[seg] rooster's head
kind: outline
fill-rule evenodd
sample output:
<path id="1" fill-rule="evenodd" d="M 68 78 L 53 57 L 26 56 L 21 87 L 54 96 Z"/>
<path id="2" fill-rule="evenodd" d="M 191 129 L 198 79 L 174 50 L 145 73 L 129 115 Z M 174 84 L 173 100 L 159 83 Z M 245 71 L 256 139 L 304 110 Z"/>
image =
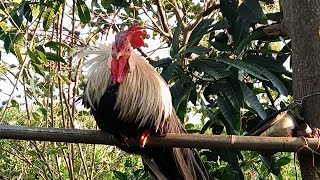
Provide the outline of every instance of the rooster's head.
<path id="1" fill-rule="evenodd" d="M 129 62 L 129 58 L 133 49 L 134 46 L 134 48 L 138 48 L 145 45 L 144 44 L 143 38 L 148 36 L 142 29 L 138 24 L 134 24 L 128 29 L 118 33 L 115 37 L 115 41 L 112 45 L 112 52 L 111 71 L 113 79 L 113 83 L 122 83 L 127 74 L 129 73 L 130 69 Z"/>

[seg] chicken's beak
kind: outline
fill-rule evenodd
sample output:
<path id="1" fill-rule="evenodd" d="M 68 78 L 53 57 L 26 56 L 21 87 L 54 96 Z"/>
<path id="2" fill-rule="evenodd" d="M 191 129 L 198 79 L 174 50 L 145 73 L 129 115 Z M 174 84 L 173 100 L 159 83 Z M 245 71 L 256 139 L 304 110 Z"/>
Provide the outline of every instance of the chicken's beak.
<path id="1" fill-rule="evenodd" d="M 116 59 L 119 60 L 119 59 L 123 54 L 123 52 L 121 51 L 119 52 L 117 52 L 116 55 Z"/>

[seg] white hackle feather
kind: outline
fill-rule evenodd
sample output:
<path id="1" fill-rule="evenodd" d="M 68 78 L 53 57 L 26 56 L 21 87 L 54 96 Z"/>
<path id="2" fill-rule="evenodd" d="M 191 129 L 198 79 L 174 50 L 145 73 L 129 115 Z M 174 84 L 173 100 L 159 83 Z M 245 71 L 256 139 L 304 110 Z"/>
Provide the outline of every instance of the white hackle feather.
<path id="1" fill-rule="evenodd" d="M 132 52 L 129 59 L 129 65 L 133 65 L 136 67 L 130 67 L 130 71 L 124 81 L 120 86 L 116 104 L 116 108 L 120 108 L 120 118 L 127 122 L 134 121 L 139 124 L 139 127 L 150 125 L 155 127 L 157 131 L 164 123 L 172 113 L 172 104 L 170 90 L 165 82 L 148 62 L 142 57 L 133 51 Z M 141 122 L 136 122 L 139 120 Z"/>
<path id="2" fill-rule="evenodd" d="M 99 104 L 99 101 L 105 92 L 107 88 L 111 83 L 111 77 L 110 64 L 112 59 L 111 52 L 111 46 L 101 45 L 100 46 L 100 47 L 95 49 L 85 50 L 79 53 L 78 57 L 82 57 L 94 55 L 95 57 L 91 59 L 84 64 L 85 67 L 89 67 L 89 69 L 87 73 L 87 79 L 85 93 L 86 98 L 91 108 L 95 109 L 93 105 L 95 103 Z"/>

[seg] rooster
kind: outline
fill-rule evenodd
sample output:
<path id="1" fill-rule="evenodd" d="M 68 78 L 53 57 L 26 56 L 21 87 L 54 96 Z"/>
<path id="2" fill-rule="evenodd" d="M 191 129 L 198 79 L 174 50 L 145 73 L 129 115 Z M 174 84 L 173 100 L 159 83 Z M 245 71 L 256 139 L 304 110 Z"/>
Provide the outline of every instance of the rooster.
<path id="1" fill-rule="evenodd" d="M 108 46 L 101 45 L 99 49 L 89 50 L 85 50 L 82 55 L 84 56 L 96 54 L 96 56 L 87 62 L 88 70 L 86 86 L 82 98 L 85 107 L 90 108 L 99 128 L 111 134 L 124 144 L 119 147 L 124 151 L 141 155 L 146 170 L 156 179 L 172 179 L 176 180 L 185 179 L 191 180 L 200 179 L 211 179 L 207 171 L 200 159 L 195 149 L 185 148 L 174 148 L 144 147 L 149 135 L 157 135 L 162 136 L 168 133 L 186 133 L 182 125 L 173 108 L 170 91 L 166 83 L 162 78 L 146 60 L 134 51 L 134 48 L 138 48 L 145 45 L 143 39 L 148 36 L 138 24 L 134 24 L 126 30 L 116 34 L 114 43 Z M 133 147 L 126 144 L 127 139 L 137 138 L 141 147 Z"/>

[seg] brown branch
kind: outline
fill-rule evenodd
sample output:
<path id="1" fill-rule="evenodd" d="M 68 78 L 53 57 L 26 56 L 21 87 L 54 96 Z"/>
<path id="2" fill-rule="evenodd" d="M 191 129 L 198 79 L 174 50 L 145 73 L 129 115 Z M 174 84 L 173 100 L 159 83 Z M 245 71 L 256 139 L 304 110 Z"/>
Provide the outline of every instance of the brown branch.
<path id="1" fill-rule="evenodd" d="M 171 38 L 170 42 L 171 41 L 173 36 L 168 25 L 167 19 L 166 16 L 165 11 L 160 0 L 156 0 L 155 2 L 158 9 L 158 12 L 159 18 L 161 22 L 163 28 L 165 32 L 167 32 L 169 35 L 170 40 Z"/>
<path id="2" fill-rule="evenodd" d="M 147 61 L 150 62 L 150 63 L 156 61 L 154 60 L 144 52 L 141 48 L 137 48 L 137 51 L 140 52 L 141 55 L 146 58 Z"/>
<path id="3" fill-rule="evenodd" d="M 307 146 L 313 150 L 317 150 L 319 142 L 317 138 L 289 137 L 272 137 L 250 136 L 220 135 L 186 134 L 167 134 L 166 136 L 160 137 L 150 136 L 146 145 L 147 147 L 178 147 L 193 148 L 191 147 L 214 149 L 227 149 L 240 150 L 263 151 L 295 152 L 299 149 Z M 117 145 L 122 145 L 114 138 L 109 134 L 102 131 L 94 130 L 61 129 L 55 128 L 40 128 L 36 127 L 14 126 L 0 125 L 0 138 L 5 139 L 30 140 L 60 142 L 77 143 L 94 144 Z M 128 145 L 133 146 L 139 146 L 138 142 L 134 140 L 128 140 Z"/>
<path id="4" fill-rule="evenodd" d="M 180 13 L 180 9 L 178 5 L 176 0 L 172 0 L 173 11 L 175 15 L 177 20 L 181 25 L 181 30 L 183 34 L 182 46 L 186 46 L 191 34 L 191 33 L 196 27 L 203 19 L 204 18 L 204 14 L 207 10 L 207 9 L 212 7 L 216 1 L 217 0 L 210 0 L 210 2 L 206 4 L 206 6 L 199 14 L 193 23 L 191 24 L 187 22 L 185 22 L 184 17 L 184 15 Z"/>
<path id="5" fill-rule="evenodd" d="M 181 23 L 181 28 L 183 31 L 186 27 L 186 25 L 183 19 L 183 15 L 181 14 L 179 9 L 180 9 L 178 5 L 176 0 L 172 0 L 173 10 L 174 13 L 177 19 L 177 21 Z"/>
<path id="6" fill-rule="evenodd" d="M 216 0 L 210 0 L 210 1 L 203 10 L 203 11 L 198 14 L 200 15 L 198 15 L 196 20 L 193 23 L 186 27 L 186 31 L 191 31 L 202 21 L 204 17 L 204 13 L 215 4 Z"/>
<path id="7" fill-rule="evenodd" d="M 158 29 L 159 33 L 160 33 L 164 36 L 170 38 L 170 34 L 164 30 L 155 22 L 153 18 L 149 16 L 146 9 L 144 8 L 142 8 L 142 9 L 147 17 L 150 19 L 154 26 Z M 172 40 L 172 36 L 171 34 L 171 38 Z"/>

